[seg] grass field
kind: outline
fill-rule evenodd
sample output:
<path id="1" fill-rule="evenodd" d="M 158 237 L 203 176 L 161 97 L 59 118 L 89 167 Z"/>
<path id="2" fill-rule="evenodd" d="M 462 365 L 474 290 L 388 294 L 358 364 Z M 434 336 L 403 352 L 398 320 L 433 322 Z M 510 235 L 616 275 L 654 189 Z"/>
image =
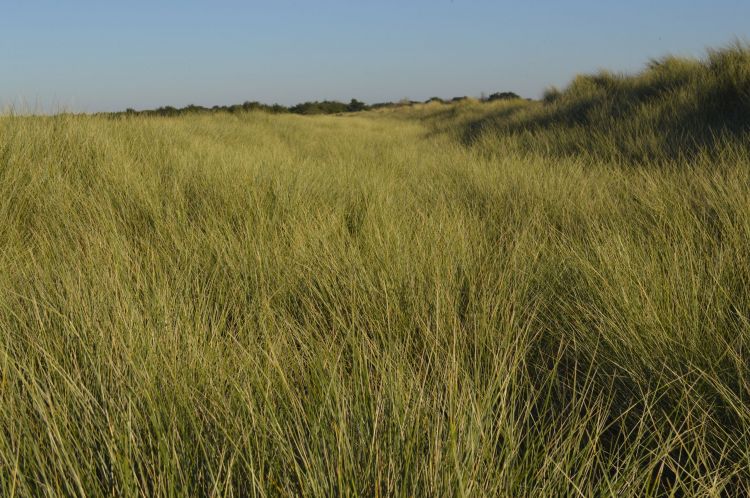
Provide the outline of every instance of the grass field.
<path id="1" fill-rule="evenodd" d="M 550 92 L 546 102 L 432 104 L 341 116 L 309 117 L 257 113 L 202 115 L 167 118 L 78 116 L 0 117 L 0 495 L 10 496 L 742 496 L 750 492 L 750 123 L 750 50 L 735 46 L 713 54 L 708 62 L 665 60 L 636 76 L 598 75 L 576 79 L 567 91 Z"/>

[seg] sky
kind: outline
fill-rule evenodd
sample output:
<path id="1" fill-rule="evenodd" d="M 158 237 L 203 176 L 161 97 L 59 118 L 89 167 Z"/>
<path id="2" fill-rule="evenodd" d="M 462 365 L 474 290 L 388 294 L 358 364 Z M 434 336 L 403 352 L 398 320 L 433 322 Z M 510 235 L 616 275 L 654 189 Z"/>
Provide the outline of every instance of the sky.
<path id="1" fill-rule="evenodd" d="M 638 71 L 649 59 L 669 54 L 702 57 L 707 48 L 724 46 L 736 39 L 750 41 L 750 0 L 616 0 L 528 0 L 524 1 L 444 0 L 313 0 L 303 1 L 153 0 L 0 0 L 0 105 L 42 111 L 68 110 L 87 112 L 189 105 L 224 105 L 256 100 L 287 105 L 310 100 L 362 100 L 369 103 L 404 99 L 424 100 L 430 97 L 476 96 L 511 90 L 525 97 L 538 98 L 549 85 L 563 87 L 575 74 L 607 69 L 619 72 Z"/>

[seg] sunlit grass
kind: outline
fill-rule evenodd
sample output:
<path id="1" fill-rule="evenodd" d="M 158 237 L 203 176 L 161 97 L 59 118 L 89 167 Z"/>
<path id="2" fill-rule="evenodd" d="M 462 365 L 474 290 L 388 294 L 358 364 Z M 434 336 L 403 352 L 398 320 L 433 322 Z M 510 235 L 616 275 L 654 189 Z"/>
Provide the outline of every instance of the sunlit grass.
<path id="1" fill-rule="evenodd" d="M 722 153 L 628 165 L 595 157 L 529 149 L 515 135 L 489 134 L 476 147 L 459 139 L 481 114 L 515 108 L 532 113 L 542 103 L 465 103 L 338 117 L 271 116 L 259 113 L 171 118 L 0 117 L 0 494 L 7 496 L 275 496 L 279 495 L 520 496 L 742 496 L 750 483 L 750 162 L 741 143 L 728 143 Z"/>

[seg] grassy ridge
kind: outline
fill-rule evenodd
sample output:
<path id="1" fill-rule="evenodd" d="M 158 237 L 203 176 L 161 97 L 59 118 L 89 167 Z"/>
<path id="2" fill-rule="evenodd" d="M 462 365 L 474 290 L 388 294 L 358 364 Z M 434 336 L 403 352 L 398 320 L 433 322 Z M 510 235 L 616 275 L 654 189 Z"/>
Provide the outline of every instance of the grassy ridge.
<path id="1" fill-rule="evenodd" d="M 411 115 L 429 122 L 438 129 L 456 132 L 463 143 L 480 147 L 491 153 L 511 147 L 546 155 L 586 156 L 609 162 L 649 164 L 672 162 L 688 162 L 697 155 L 748 154 L 750 148 L 750 47 L 738 43 L 722 49 L 711 51 L 704 60 L 669 57 L 651 61 L 644 70 L 635 75 L 619 74 L 603 71 L 597 74 L 577 76 L 563 92 L 553 88 L 547 91 L 542 102 L 511 101 L 497 105 L 478 106 L 471 102 L 450 108 L 437 106 L 421 106 L 411 111 Z M 497 147 L 498 139 L 507 139 L 501 148 Z M 464 124 L 459 130 L 456 126 L 457 117 Z"/>
<path id="2" fill-rule="evenodd" d="M 626 154 L 618 142 L 602 155 L 603 138 L 586 153 L 573 153 L 565 139 L 581 140 L 582 124 L 514 128 L 515 120 L 563 109 L 568 95 L 553 103 L 438 104 L 342 117 L 307 117 L 258 113 L 127 119 L 74 116 L 0 118 L 0 494 L 7 496 L 363 495 L 638 496 L 650 495 L 739 496 L 750 491 L 750 252 L 750 162 L 741 130 L 685 156 Z M 461 138 L 480 120 L 484 128 L 468 148 Z M 623 118 L 620 127 L 641 129 L 641 122 Z"/>

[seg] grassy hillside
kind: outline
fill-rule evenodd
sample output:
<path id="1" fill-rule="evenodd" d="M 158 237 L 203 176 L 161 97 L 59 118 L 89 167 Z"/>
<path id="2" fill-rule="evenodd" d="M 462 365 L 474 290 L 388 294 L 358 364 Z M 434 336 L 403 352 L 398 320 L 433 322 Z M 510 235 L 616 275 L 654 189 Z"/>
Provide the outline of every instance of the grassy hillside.
<path id="1" fill-rule="evenodd" d="M 677 102 L 704 101 L 687 85 L 664 94 L 656 76 L 673 62 L 662 62 L 633 79 L 613 76 L 600 88 L 595 77 L 578 79 L 551 104 L 518 102 L 435 104 L 338 117 L 310 117 L 256 113 L 182 116 L 178 118 L 57 116 L 0 118 L 0 493 L 4 496 L 280 496 L 386 496 L 741 496 L 750 492 L 750 162 L 747 151 L 745 114 L 721 114 L 719 142 L 677 140 L 705 120 L 696 113 L 667 118 Z M 583 89 L 604 97 L 578 118 L 572 110 Z M 654 100 L 632 100 L 640 82 L 652 81 Z M 711 61 L 683 68 L 690 75 L 709 72 Z"/>
<path id="2" fill-rule="evenodd" d="M 698 155 L 723 156 L 750 152 L 750 47 L 739 44 L 713 51 L 703 60 L 668 57 L 651 61 L 642 72 L 632 75 L 607 72 L 577 76 L 563 92 L 553 88 L 547 91 L 542 102 L 514 101 L 482 105 L 469 101 L 457 106 L 419 106 L 410 112 L 443 130 L 452 130 L 463 143 L 482 147 L 488 152 L 504 154 L 508 146 L 547 155 L 587 156 L 608 162 L 650 164 L 690 160 Z M 511 138 L 499 148 L 497 139 Z M 456 118 L 460 118 L 461 126 L 457 128 Z"/>

